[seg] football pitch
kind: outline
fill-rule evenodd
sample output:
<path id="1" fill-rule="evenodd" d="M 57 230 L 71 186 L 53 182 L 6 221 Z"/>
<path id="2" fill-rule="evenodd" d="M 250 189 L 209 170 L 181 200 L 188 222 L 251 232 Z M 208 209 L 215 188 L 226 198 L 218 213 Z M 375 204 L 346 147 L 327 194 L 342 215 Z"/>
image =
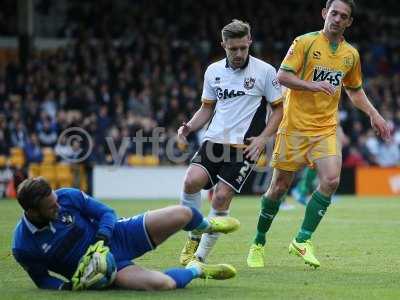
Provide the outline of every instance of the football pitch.
<path id="1" fill-rule="evenodd" d="M 400 299 L 400 198 L 372 198 L 340 197 L 339 201 L 331 206 L 313 239 L 317 256 L 322 264 L 316 271 L 305 265 L 299 258 L 288 255 L 288 244 L 296 233 L 304 213 L 304 208 L 297 205 L 295 209 L 290 211 L 281 211 L 276 218 L 268 237 L 266 252 L 266 267 L 261 269 L 249 269 L 246 264 L 247 251 L 254 234 L 259 208 L 258 197 L 236 197 L 233 201 L 230 214 L 241 221 L 241 228 L 235 233 L 221 237 L 209 259 L 210 263 L 224 262 L 232 264 L 237 268 L 238 276 L 228 281 L 196 280 L 185 289 L 165 292 L 139 292 L 115 290 L 104 291 L 68 292 L 45 291 L 37 289 L 22 268 L 18 266 L 10 255 L 11 235 L 21 211 L 15 200 L 0 200 L 0 299 L 98 299 L 224 299 L 396 299 Z M 138 265 L 161 270 L 178 265 L 178 257 L 185 240 L 186 234 L 182 232 L 168 240 L 155 251 L 135 261 Z M 105 202 L 113 207 L 120 216 L 130 216 L 147 210 L 175 204 L 175 201 L 122 201 L 114 200 Z M 204 212 L 208 212 L 209 204 L 204 202 Z"/>

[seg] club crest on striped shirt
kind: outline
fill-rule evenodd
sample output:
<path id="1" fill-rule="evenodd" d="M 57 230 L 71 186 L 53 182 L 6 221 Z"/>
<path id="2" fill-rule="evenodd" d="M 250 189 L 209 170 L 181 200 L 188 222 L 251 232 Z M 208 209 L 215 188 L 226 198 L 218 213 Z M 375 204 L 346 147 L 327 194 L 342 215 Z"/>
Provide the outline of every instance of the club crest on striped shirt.
<path id="1" fill-rule="evenodd" d="M 252 89 L 254 86 L 256 79 L 251 77 L 248 77 L 244 78 L 244 88 L 248 90 Z"/>

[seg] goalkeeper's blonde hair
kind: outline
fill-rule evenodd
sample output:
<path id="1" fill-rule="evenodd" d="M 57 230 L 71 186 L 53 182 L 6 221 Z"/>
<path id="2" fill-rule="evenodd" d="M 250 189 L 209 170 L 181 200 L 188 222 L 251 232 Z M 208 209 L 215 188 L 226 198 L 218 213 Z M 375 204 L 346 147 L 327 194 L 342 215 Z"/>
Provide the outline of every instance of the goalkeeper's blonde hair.
<path id="1" fill-rule="evenodd" d="M 41 200 L 47 197 L 51 194 L 52 190 L 51 186 L 45 178 L 41 177 L 31 178 L 25 180 L 18 186 L 17 191 L 17 199 L 22 208 L 25 210 L 38 208 L 40 204 Z"/>

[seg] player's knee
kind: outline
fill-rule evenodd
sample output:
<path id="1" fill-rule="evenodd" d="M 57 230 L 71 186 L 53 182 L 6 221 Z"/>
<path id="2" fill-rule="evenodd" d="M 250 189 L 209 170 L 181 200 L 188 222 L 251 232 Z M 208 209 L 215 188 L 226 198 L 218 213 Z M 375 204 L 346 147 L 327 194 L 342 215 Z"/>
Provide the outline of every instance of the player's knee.
<path id="1" fill-rule="evenodd" d="M 169 290 L 176 289 L 176 283 L 172 278 L 166 277 L 165 278 L 157 280 L 152 281 L 150 285 L 148 286 L 148 290 L 158 291 L 163 290 Z"/>
<path id="2" fill-rule="evenodd" d="M 324 188 L 332 191 L 333 192 L 336 190 L 340 182 L 340 176 L 328 176 L 324 178 L 322 178 L 320 183 Z"/>
<path id="3" fill-rule="evenodd" d="M 184 184 L 184 191 L 187 193 L 195 193 L 199 191 L 202 187 L 200 186 L 201 182 L 193 175 L 191 175 L 190 173 L 185 176 L 183 186 Z"/>
<path id="4" fill-rule="evenodd" d="M 174 222 L 176 224 L 178 224 L 182 226 L 186 225 L 191 219 L 192 217 L 192 211 L 190 207 L 179 205 L 175 205 L 177 206 L 173 206 L 173 211 L 170 216 L 170 220 Z"/>
<path id="5" fill-rule="evenodd" d="M 163 285 L 163 289 L 165 290 L 169 290 L 176 289 L 176 282 L 172 280 L 168 280 L 164 282 Z"/>
<path id="6" fill-rule="evenodd" d="M 176 288 L 176 284 L 175 281 L 168 279 L 167 279 L 162 282 L 157 283 L 154 287 L 154 290 L 171 290 Z"/>
<path id="7" fill-rule="evenodd" d="M 266 196 L 273 200 L 279 200 L 288 190 L 290 186 L 289 182 L 288 182 L 284 180 L 278 180 L 274 183 L 276 184 L 271 185 L 270 189 L 267 191 L 267 195 Z"/>
<path id="8" fill-rule="evenodd" d="M 213 207 L 218 210 L 226 210 L 229 205 L 231 194 L 223 191 L 219 191 L 215 193 L 213 197 Z"/>

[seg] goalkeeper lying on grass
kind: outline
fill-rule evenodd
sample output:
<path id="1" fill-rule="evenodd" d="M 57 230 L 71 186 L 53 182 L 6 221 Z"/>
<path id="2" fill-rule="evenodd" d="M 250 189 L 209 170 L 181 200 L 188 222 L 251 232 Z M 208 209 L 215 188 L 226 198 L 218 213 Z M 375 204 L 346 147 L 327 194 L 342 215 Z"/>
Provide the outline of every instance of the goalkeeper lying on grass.
<path id="1" fill-rule="evenodd" d="M 147 290 L 166 290 L 185 287 L 194 278 L 228 279 L 236 275 L 236 270 L 228 264 L 208 265 L 194 261 L 185 268 L 175 268 L 162 272 L 145 269 L 133 264 L 132 260 L 153 249 L 179 230 L 206 232 L 216 232 L 229 233 L 239 228 L 239 221 L 230 217 L 218 217 L 206 220 L 198 210 L 182 206 L 172 206 L 149 212 L 130 218 L 117 219 L 116 215 L 112 209 L 78 190 L 70 188 L 65 188 L 53 191 L 46 180 L 40 177 L 25 180 L 18 188 L 17 198 L 24 211 L 24 215 L 15 230 L 12 250 L 15 258 L 24 268 L 39 288 L 71 290 L 102 289 L 111 286 L 128 289 Z M 68 281 L 51 276 L 48 271 L 64 276 Z"/>

